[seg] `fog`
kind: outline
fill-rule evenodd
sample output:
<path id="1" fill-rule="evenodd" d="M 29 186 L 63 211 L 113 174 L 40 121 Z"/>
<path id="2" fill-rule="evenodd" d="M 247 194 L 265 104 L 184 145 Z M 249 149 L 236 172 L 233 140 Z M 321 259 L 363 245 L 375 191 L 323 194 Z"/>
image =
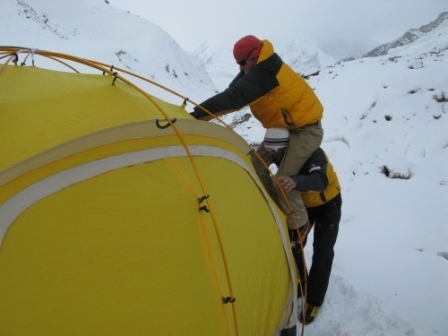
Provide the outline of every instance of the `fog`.
<path id="1" fill-rule="evenodd" d="M 206 0 L 154 0 L 150 2 L 143 0 L 109 0 L 109 4 L 146 19 L 161 27 L 171 35 L 185 51 L 195 51 L 203 42 L 212 43 L 233 43 L 241 37 L 250 34 L 275 41 L 280 39 L 296 37 L 315 39 L 321 48 L 336 59 L 351 56 L 359 56 L 384 43 L 389 42 L 403 35 L 408 29 L 420 27 L 436 19 L 441 12 L 448 11 L 448 1 L 444 0 L 341 0 L 337 1 L 323 0 L 308 1 L 302 0 L 255 1 L 219 0 L 210 1 Z"/>

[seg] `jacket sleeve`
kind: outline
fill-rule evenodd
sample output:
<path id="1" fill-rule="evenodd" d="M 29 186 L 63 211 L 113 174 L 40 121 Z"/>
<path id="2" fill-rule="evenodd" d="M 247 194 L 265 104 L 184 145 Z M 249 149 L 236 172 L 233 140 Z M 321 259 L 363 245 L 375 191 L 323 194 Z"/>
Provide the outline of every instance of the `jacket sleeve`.
<path id="1" fill-rule="evenodd" d="M 296 184 L 296 189 L 300 192 L 323 192 L 328 185 L 328 178 L 323 174 L 315 172 L 308 175 L 296 175 L 290 176 L 295 180 Z"/>
<path id="2" fill-rule="evenodd" d="M 327 168 L 327 161 L 325 156 L 322 150 L 320 149 L 314 152 L 310 158 L 305 164 L 300 171 L 299 174 L 291 176 L 297 184 L 295 189 L 301 192 L 323 192 L 327 187 L 329 183 L 328 178 L 326 174 Z"/>
<path id="3" fill-rule="evenodd" d="M 223 115 L 240 109 L 268 93 L 278 85 L 278 81 L 274 73 L 261 62 L 254 67 L 246 75 L 242 70 L 234 79 L 226 90 L 206 100 L 199 105 L 215 115 Z M 194 116 L 199 120 L 210 115 L 198 107 L 194 107 Z"/>

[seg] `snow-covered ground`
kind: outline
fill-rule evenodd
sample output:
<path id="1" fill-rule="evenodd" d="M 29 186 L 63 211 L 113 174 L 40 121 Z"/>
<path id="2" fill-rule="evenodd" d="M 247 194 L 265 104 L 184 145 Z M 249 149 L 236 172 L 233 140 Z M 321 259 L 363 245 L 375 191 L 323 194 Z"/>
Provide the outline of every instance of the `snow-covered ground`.
<path id="1" fill-rule="evenodd" d="M 448 335 L 448 70 L 448 20 L 443 25 L 409 45 L 391 50 L 387 56 L 375 58 L 363 58 L 326 67 L 319 75 L 310 77 L 309 82 L 325 106 L 323 125 L 325 134 L 322 146 L 334 164 L 343 188 L 343 211 L 332 274 L 327 296 L 318 318 L 304 329 L 304 335 L 357 335 L 404 335 L 409 336 Z M 249 110 L 245 110 L 222 118 L 250 143 L 260 143 L 264 134 L 263 128 L 252 118 L 243 123 L 238 123 Z M 310 239 L 306 248 L 308 261 L 311 262 L 312 244 Z"/>

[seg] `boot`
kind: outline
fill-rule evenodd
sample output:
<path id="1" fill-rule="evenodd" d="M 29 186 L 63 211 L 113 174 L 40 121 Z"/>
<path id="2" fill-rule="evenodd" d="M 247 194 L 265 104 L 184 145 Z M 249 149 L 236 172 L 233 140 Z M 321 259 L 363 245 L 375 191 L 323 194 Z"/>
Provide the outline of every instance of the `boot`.
<path id="1" fill-rule="evenodd" d="M 303 310 L 299 317 L 300 320 L 302 324 L 308 324 L 312 322 L 313 322 L 319 311 L 320 306 L 309 304 L 307 304 L 306 307 L 305 314 L 303 314 Z"/>

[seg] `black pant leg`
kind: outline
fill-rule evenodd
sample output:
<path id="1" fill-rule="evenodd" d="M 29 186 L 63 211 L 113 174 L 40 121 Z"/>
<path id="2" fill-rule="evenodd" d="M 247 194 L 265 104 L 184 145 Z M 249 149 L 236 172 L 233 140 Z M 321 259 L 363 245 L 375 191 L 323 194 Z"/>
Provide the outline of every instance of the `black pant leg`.
<path id="1" fill-rule="evenodd" d="M 308 283 L 308 302 L 312 304 L 320 306 L 323 302 L 327 291 L 334 257 L 334 246 L 336 242 L 338 234 L 341 215 L 341 207 L 342 201 L 340 195 L 320 207 L 310 210 L 310 218 L 315 222 L 314 231 L 313 254 L 311 267 L 309 272 Z"/>

